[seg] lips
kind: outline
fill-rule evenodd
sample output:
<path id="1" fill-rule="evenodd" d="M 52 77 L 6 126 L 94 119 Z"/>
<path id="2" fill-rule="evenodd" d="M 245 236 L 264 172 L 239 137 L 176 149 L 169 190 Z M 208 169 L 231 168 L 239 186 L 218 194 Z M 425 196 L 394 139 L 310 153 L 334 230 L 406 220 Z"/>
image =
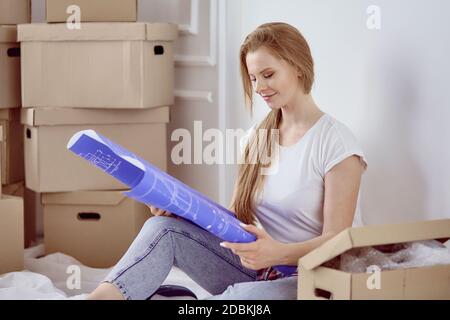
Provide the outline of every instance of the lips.
<path id="1" fill-rule="evenodd" d="M 262 96 L 265 101 L 267 101 L 271 99 L 275 94 L 276 96 L 276 93 L 274 93 L 274 94 Z"/>

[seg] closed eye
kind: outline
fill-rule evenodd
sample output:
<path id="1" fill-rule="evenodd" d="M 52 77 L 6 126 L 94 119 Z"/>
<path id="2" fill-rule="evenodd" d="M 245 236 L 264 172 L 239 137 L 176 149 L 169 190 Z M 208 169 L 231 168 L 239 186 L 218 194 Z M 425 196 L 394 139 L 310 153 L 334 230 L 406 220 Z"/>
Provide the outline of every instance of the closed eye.
<path id="1" fill-rule="evenodd" d="M 265 74 L 264 78 L 267 79 L 271 78 L 274 74 L 273 72 L 272 74 L 266 75 Z M 252 82 L 254 82 L 257 80 L 254 78 L 250 78 L 251 83 Z"/>

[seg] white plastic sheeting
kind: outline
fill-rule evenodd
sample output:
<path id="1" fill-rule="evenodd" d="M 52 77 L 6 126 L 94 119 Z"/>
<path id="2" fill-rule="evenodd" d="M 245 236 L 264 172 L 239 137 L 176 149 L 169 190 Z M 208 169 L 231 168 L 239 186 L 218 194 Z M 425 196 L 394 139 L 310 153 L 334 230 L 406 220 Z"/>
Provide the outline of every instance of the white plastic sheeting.
<path id="1" fill-rule="evenodd" d="M 341 270 L 341 271 L 353 273 L 364 273 L 372 267 L 376 266 L 383 270 L 392 270 L 450 264 L 450 241 L 444 244 L 435 240 L 429 240 L 427 241 L 421 241 L 391 245 L 383 248 L 367 247 L 351 249 L 338 257 L 326 263 L 325 266 Z"/>
<path id="2" fill-rule="evenodd" d="M 25 250 L 25 270 L 20 272 L 14 272 L 3 275 L 0 275 L 0 300 L 58 300 L 62 299 L 81 300 L 85 299 L 88 293 L 95 289 L 99 283 L 108 273 L 110 269 L 96 269 L 85 266 L 72 257 L 61 253 L 57 253 L 44 256 L 45 249 L 43 244 L 33 247 Z M 180 285 L 189 289 L 196 294 L 198 299 L 203 299 L 211 295 L 197 284 L 178 268 L 174 267 L 169 274 L 164 284 Z M 152 299 L 170 299 L 155 295 Z M 174 296 L 172 299 L 182 299 Z M 79 274 L 80 278 L 74 278 Z"/>

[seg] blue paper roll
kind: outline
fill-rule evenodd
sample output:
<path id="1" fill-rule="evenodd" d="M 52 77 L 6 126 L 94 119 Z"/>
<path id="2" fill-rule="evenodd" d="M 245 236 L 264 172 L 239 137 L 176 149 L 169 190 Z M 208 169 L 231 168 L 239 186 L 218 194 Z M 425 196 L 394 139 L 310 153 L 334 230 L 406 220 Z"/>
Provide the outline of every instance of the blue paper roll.
<path id="1" fill-rule="evenodd" d="M 73 152 L 123 183 L 131 189 L 125 195 L 138 201 L 165 210 L 192 222 L 222 239 L 229 242 L 246 243 L 255 241 L 256 237 L 242 228 L 239 224 L 240 222 L 233 213 L 171 176 L 93 130 L 84 130 L 75 134 L 68 143 L 67 148 Z M 276 266 L 278 270 L 288 275 L 294 273 L 296 268 L 292 266 Z"/>

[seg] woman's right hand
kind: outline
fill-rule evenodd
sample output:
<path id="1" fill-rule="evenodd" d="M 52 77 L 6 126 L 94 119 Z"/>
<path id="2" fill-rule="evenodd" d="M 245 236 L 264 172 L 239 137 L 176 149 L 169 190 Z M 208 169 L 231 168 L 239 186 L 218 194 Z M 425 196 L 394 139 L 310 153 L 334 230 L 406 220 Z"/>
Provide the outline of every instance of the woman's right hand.
<path id="1" fill-rule="evenodd" d="M 164 216 L 169 217 L 173 215 L 170 212 L 162 210 L 156 207 L 149 205 L 148 206 L 150 209 L 151 213 L 155 216 Z"/>

